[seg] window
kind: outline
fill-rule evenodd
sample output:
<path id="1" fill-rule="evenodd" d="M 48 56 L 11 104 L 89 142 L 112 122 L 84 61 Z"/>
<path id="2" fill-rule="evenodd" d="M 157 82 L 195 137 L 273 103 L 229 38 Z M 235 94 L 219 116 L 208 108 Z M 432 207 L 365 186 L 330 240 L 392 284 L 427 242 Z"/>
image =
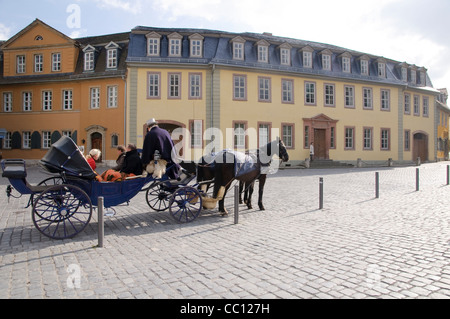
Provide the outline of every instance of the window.
<path id="1" fill-rule="evenodd" d="M 350 108 L 354 108 L 355 106 L 355 100 L 354 87 L 352 86 L 344 86 L 345 94 L 345 107 Z"/>
<path id="2" fill-rule="evenodd" d="M 331 71 L 331 55 L 325 54 L 323 54 L 322 57 L 322 66 L 323 70 Z"/>
<path id="3" fill-rule="evenodd" d="M 118 87 L 116 86 L 110 86 L 107 88 L 108 96 L 108 108 L 117 108 L 118 106 Z"/>
<path id="4" fill-rule="evenodd" d="M 388 129 L 381 129 L 381 150 L 390 150 L 390 130 Z"/>
<path id="5" fill-rule="evenodd" d="M 354 150 L 354 128 L 345 128 L 345 149 L 348 150 Z"/>
<path id="6" fill-rule="evenodd" d="M 99 109 L 100 107 L 100 88 L 91 88 L 90 91 L 90 108 L 93 109 Z"/>
<path id="7" fill-rule="evenodd" d="M 43 133 L 43 142 L 42 144 L 44 149 L 50 149 L 51 145 L 51 132 L 45 131 Z"/>
<path id="8" fill-rule="evenodd" d="M 67 137 L 72 138 L 72 132 L 70 131 L 62 131 L 62 136 L 66 136 Z"/>
<path id="9" fill-rule="evenodd" d="M 364 128 L 364 135 L 363 146 L 364 150 L 371 150 L 373 149 L 372 145 L 373 141 L 373 129 L 371 128 Z"/>
<path id="10" fill-rule="evenodd" d="M 24 112 L 28 112 L 32 111 L 32 92 L 23 92 L 23 110 Z"/>
<path id="11" fill-rule="evenodd" d="M 287 124 L 282 126 L 282 139 L 286 147 L 286 148 L 293 149 L 294 147 L 294 126 L 291 124 Z"/>
<path id="12" fill-rule="evenodd" d="M 44 56 L 41 54 L 36 54 L 34 57 L 34 72 L 39 73 L 43 71 L 44 71 Z"/>
<path id="13" fill-rule="evenodd" d="M 31 149 L 31 132 L 23 132 L 22 143 L 22 148 L 25 149 Z"/>
<path id="14" fill-rule="evenodd" d="M 420 74 L 420 83 L 422 86 L 426 86 L 426 72 L 424 71 L 422 71 L 418 74 Z"/>
<path id="15" fill-rule="evenodd" d="M 411 75 L 410 79 L 412 84 L 417 84 L 417 73 L 416 69 L 411 69 Z"/>
<path id="16" fill-rule="evenodd" d="M 26 71 L 26 59 L 24 55 L 19 55 L 21 56 L 17 56 L 17 73 L 20 74 L 25 73 Z"/>
<path id="17" fill-rule="evenodd" d="M 336 148 L 335 139 L 335 127 L 331 127 L 330 130 L 330 147 L 331 149 L 335 149 Z"/>
<path id="18" fill-rule="evenodd" d="M 117 148 L 119 145 L 119 136 L 117 134 L 113 134 L 111 137 L 111 147 L 113 148 Z"/>
<path id="19" fill-rule="evenodd" d="M 63 90 L 63 110 L 72 110 L 73 108 L 73 91 L 71 90 Z"/>
<path id="20" fill-rule="evenodd" d="M 342 57 L 342 71 L 345 73 L 351 73 L 351 59 L 348 57 Z"/>
<path id="21" fill-rule="evenodd" d="M 423 100 L 423 115 L 424 117 L 428 117 L 429 115 L 429 99 L 428 97 L 424 97 Z"/>
<path id="22" fill-rule="evenodd" d="M 6 149 L 11 149 L 12 147 L 12 136 L 11 132 L 7 132 L 5 138 L 3 142 L 3 148 Z"/>
<path id="23" fill-rule="evenodd" d="M 363 88 L 363 108 L 366 109 L 373 109 L 373 92 L 372 88 Z"/>
<path id="24" fill-rule="evenodd" d="M 118 50 L 116 49 L 110 49 L 108 50 L 107 51 L 107 68 L 109 69 L 113 69 L 117 68 L 118 64 Z"/>
<path id="25" fill-rule="evenodd" d="M 312 52 L 306 51 L 304 51 L 303 54 L 303 67 L 308 68 L 312 68 Z"/>
<path id="26" fill-rule="evenodd" d="M 406 151 L 410 151 L 411 147 L 411 141 L 410 139 L 411 135 L 410 130 L 405 130 L 404 135 L 404 150 Z"/>
<path id="27" fill-rule="evenodd" d="M 234 145 L 235 149 L 245 149 L 246 147 L 246 125 L 243 123 L 235 123 L 234 128 Z"/>
<path id="28" fill-rule="evenodd" d="M 169 83 L 168 84 L 168 91 L 169 89 L 168 95 L 170 99 L 177 99 L 181 98 L 181 74 L 179 73 L 169 73 L 168 78 Z"/>
<path id="29" fill-rule="evenodd" d="M 12 93 L 8 92 L 4 93 L 3 94 L 3 111 L 6 112 L 12 112 L 13 101 L 13 97 Z"/>
<path id="30" fill-rule="evenodd" d="M 189 74 L 189 98 L 192 99 L 201 99 L 202 97 L 202 74 Z"/>
<path id="31" fill-rule="evenodd" d="M 335 106 L 335 85 L 331 84 L 325 84 L 325 89 L 324 87 L 325 93 L 325 106 Z"/>
<path id="32" fill-rule="evenodd" d="M 201 120 L 195 120 L 190 122 L 191 142 L 191 147 L 194 148 L 202 148 L 203 146 L 203 138 L 202 140 L 203 134 L 203 121 Z"/>
<path id="33" fill-rule="evenodd" d="M 233 59 L 236 60 L 244 60 L 245 56 L 244 57 L 244 52 L 245 42 L 246 42 L 243 38 L 238 36 L 238 37 L 235 38 L 231 40 L 233 53 Z"/>
<path id="34" fill-rule="evenodd" d="M 414 103 L 413 101 L 414 107 L 414 115 L 416 116 L 420 116 L 420 97 L 418 95 L 414 95 L 413 99 Z"/>
<path id="35" fill-rule="evenodd" d="M 287 66 L 291 65 L 291 53 L 290 49 L 285 48 L 281 48 L 280 52 L 281 60 L 281 64 L 283 65 L 287 65 Z"/>
<path id="36" fill-rule="evenodd" d="M 259 77 L 259 101 L 262 102 L 270 102 L 271 100 L 271 80 L 272 79 L 268 78 Z"/>
<path id="37" fill-rule="evenodd" d="M 84 71 L 93 71 L 94 69 L 94 52 L 92 51 L 88 51 L 90 52 L 85 52 L 84 57 Z"/>
<path id="38" fill-rule="evenodd" d="M 386 64 L 383 62 L 378 62 L 378 76 L 381 77 L 385 78 L 386 76 Z"/>
<path id="39" fill-rule="evenodd" d="M 310 131 L 309 130 L 309 126 L 305 126 L 304 131 L 304 147 L 305 149 L 309 149 L 310 145 L 309 140 L 309 135 Z"/>
<path id="40" fill-rule="evenodd" d="M 363 59 L 361 60 L 360 61 L 361 71 L 361 75 L 369 75 L 369 60 Z"/>
<path id="41" fill-rule="evenodd" d="M 146 34 L 147 40 L 147 55 L 155 57 L 160 55 L 160 40 L 161 36 L 158 34 L 154 32 L 151 33 L 147 35 Z"/>
<path id="42" fill-rule="evenodd" d="M 243 101 L 247 100 L 247 92 L 246 94 L 247 89 L 246 84 L 246 79 L 247 81 L 246 75 L 234 75 L 233 78 L 233 93 L 234 91 L 233 99 L 235 100 L 239 100 Z"/>
<path id="43" fill-rule="evenodd" d="M 190 56 L 193 57 L 201 58 L 203 55 L 203 43 L 204 37 L 199 34 L 195 34 L 191 36 L 190 37 Z"/>
<path id="44" fill-rule="evenodd" d="M 316 103 L 316 87 L 315 83 L 311 82 L 305 82 L 305 104 L 311 105 L 315 105 Z"/>
<path id="45" fill-rule="evenodd" d="M 268 61 L 268 46 L 264 45 L 258 45 L 258 62 L 265 63 L 269 62 Z"/>
<path id="46" fill-rule="evenodd" d="M 181 46 L 182 38 L 183 38 L 180 34 L 176 33 L 174 33 L 168 36 L 169 42 L 169 56 L 172 57 L 181 57 Z"/>
<path id="47" fill-rule="evenodd" d="M 259 124 L 259 130 L 258 128 L 259 133 L 258 136 L 259 142 L 259 146 L 260 148 L 265 146 L 268 145 L 270 138 L 270 125 L 268 124 Z"/>
<path id="48" fill-rule="evenodd" d="M 282 102 L 285 103 L 292 103 L 294 102 L 293 93 L 293 80 L 282 80 Z"/>
<path id="49" fill-rule="evenodd" d="M 406 67 L 402 67 L 401 69 L 402 77 L 402 81 L 407 82 L 408 80 L 408 69 Z"/>
<path id="50" fill-rule="evenodd" d="M 411 95 L 409 94 L 405 94 L 404 97 L 404 113 L 407 114 L 411 114 Z"/>
<path id="51" fill-rule="evenodd" d="M 43 99 L 42 108 L 45 111 L 51 111 L 52 109 L 52 91 L 43 91 L 42 94 L 42 101 Z"/>
<path id="52" fill-rule="evenodd" d="M 390 109 L 390 91 L 388 90 L 382 89 L 381 92 L 381 110 L 384 111 L 389 111 Z"/>
<path id="53" fill-rule="evenodd" d="M 156 99 L 160 98 L 160 78 L 161 74 L 159 73 L 148 73 L 148 99 Z"/>
<path id="54" fill-rule="evenodd" d="M 61 71 L 61 53 L 56 53 L 52 54 L 52 71 L 55 72 Z"/>

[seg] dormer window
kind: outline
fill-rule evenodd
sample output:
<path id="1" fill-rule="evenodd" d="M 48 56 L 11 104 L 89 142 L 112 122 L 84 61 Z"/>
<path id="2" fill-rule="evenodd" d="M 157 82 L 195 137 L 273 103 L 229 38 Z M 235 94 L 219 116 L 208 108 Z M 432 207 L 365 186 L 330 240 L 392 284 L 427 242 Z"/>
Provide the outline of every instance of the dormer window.
<path id="1" fill-rule="evenodd" d="M 406 62 L 399 64 L 399 67 L 401 75 L 401 79 L 403 82 L 407 82 L 408 80 L 408 66 Z"/>
<path id="2" fill-rule="evenodd" d="M 347 73 L 351 73 L 351 57 L 352 57 L 350 53 L 346 52 L 340 56 L 342 64 L 342 72 Z"/>
<path id="3" fill-rule="evenodd" d="M 410 78 L 410 82 L 415 85 L 417 84 L 417 68 L 414 66 L 411 67 Z"/>
<path id="4" fill-rule="evenodd" d="M 84 56 L 84 71 L 94 71 L 95 67 L 95 48 L 90 45 L 88 45 L 84 50 L 83 48 Z"/>
<path id="5" fill-rule="evenodd" d="M 378 59 L 377 62 L 378 77 L 385 78 L 386 78 L 386 61 L 383 59 Z"/>
<path id="6" fill-rule="evenodd" d="M 427 85 L 426 80 L 427 76 L 426 78 L 427 69 L 426 69 L 422 67 L 422 68 L 419 69 L 420 83 L 421 86 L 425 86 Z"/>
<path id="7" fill-rule="evenodd" d="M 279 48 L 280 48 L 280 61 L 281 65 L 291 66 L 291 52 L 292 46 L 287 43 L 284 43 L 286 44 L 282 44 Z"/>
<path id="8" fill-rule="evenodd" d="M 231 40 L 233 53 L 233 60 L 244 60 L 245 57 L 244 52 L 245 42 L 246 42 L 242 37 L 238 36 L 239 37 L 236 37 Z"/>
<path id="9" fill-rule="evenodd" d="M 190 43 L 190 56 L 196 58 L 202 58 L 203 56 L 203 45 L 204 37 L 199 34 L 194 34 L 189 37 Z"/>
<path id="10" fill-rule="evenodd" d="M 365 75 L 368 76 L 369 74 L 369 63 L 370 59 L 368 56 L 364 55 L 358 58 L 359 60 L 361 72 L 361 75 Z"/>
<path id="11" fill-rule="evenodd" d="M 155 57 L 156 56 L 160 56 L 160 43 L 161 35 L 155 32 L 152 32 L 146 35 L 147 39 L 147 55 Z"/>
<path id="12" fill-rule="evenodd" d="M 110 42 L 105 48 L 107 51 L 107 69 L 117 69 L 118 65 L 118 55 L 119 45 L 113 42 Z"/>
<path id="13" fill-rule="evenodd" d="M 303 61 L 303 67 L 306 68 L 312 68 L 313 66 L 312 59 L 312 55 L 314 51 L 311 47 L 308 46 L 301 49 Z"/>
<path id="14" fill-rule="evenodd" d="M 258 62 L 263 63 L 268 63 L 268 54 L 269 45 L 270 45 L 267 41 L 263 40 L 261 40 L 256 43 L 258 55 Z"/>
<path id="15" fill-rule="evenodd" d="M 331 59 L 332 53 L 330 50 L 326 49 L 327 50 L 324 50 L 320 53 L 322 57 L 322 69 L 327 71 L 331 71 Z"/>
<path id="16" fill-rule="evenodd" d="M 176 33 L 173 33 L 168 36 L 169 42 L 169 56 L 172 57 L 181 57 L 181 47 L 182 39 L 183 37 L 179 34 L 175 32 Z"/>

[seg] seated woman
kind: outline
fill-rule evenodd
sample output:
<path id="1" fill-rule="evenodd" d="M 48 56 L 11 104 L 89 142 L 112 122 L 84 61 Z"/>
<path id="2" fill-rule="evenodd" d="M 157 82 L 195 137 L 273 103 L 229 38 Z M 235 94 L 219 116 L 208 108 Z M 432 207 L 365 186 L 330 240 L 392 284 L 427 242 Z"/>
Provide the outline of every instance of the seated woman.
<path id="1" fill-rule="evenodd" d="M 123 146 L 121 145 L 117 147 L 117 152 L 118 150 L 119 155 L 116 161 L 116 166 L 112 168 L 112 170 L 119 171 L 123 168 L 126 150 L 127 149 Z"/>
<path id="2" fill-rule="evenodd" d="M 86 159 L 88 163 L 94 172 L 96 169 L 96 160 L 97 162 L 101 155 L 101 151 L 97 149 L 92 149 L 86 157 Z"/>
<path id="3" fill-rule="evenodd" d="M 138 176 L 143 173 L 143 169 L 141 159 L 137 150 L 136 145 L 132 144 L 128 144 L 127 151 L 125 154 L 123 166 L 119 171 L 112 169 L 108 170 L 101 175 L 102 180 L 106 182 L 117 182 L 122 181 L 129 177 Z"/>

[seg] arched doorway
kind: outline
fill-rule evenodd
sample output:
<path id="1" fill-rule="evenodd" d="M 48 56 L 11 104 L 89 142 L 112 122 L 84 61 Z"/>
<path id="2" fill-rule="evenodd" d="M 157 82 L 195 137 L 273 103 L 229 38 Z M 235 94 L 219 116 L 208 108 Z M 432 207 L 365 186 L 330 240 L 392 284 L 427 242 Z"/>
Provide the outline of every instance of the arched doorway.
<path id="1" fill-rule="evenodd" d="M 413 135 L 413 161 L 414 161 L 418 158 L 420 158 L 422 163 L 429 160 L 428 153 L 428 135 L 422 132 L 418 132 Z"/>
<path id="2" fill-rule="evenodd" d="M 99 158 L 97 162 L 102 162 L 103 155 L 104 155 L 102 150 L 103 148 L 103 135 L 97 132 L 90 135 L 91 142 L 91 149 L 97 149 L 102 151 L 102 154 L 100 158 Z"/>
<path id="3" fill-rule="evenodd" d="M 172 133 L 177 129 L 182 128 L 186 128 L 186 126 L 182 123 L 174 121 L 169 121 L 161 120 L 159 121 L 158 122 L 158 126 L 163 129 L 167 130 L 172 137 L 179 137 L 179 139 L 173 139 L 174 145 L 176 146 L 183 140 L 183 136 L 177 134 L 173 135 Z M 144 140 L 147 133 L 148 128 L 146 124 L 144 124 L 143 130 L 144 136 Z M 178 152 L 178 156 L 183 156 L 183 148 L 181 148 Z"/>
<path id="4" fill-rule="evenodd" d="M 106 133 L 107 129 L 101 126 L 97 125 L 94 125 L 87 128 L 86 129 L 87 137 L 86 154 L 88 154 L 91 149 L 98 149 L 102 152 L 102 156 L 100 158 L 98 162 L 102 162 L 102 160 L 107 158 L 105 140 Z"/>

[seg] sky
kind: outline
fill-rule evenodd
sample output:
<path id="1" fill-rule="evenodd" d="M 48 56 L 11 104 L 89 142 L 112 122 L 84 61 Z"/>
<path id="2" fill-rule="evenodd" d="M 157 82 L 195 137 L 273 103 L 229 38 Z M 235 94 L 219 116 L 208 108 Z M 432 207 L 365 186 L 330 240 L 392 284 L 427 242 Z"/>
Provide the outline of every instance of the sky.
<path id="1" fill-rule="evenodd" d="M 37 18 L 63 33 L 73 38 L 124 32 L 128 32 L 137 26 L 210 29 L 231 32 L 253 32 L 258 33 L 269 32 L 276 36 L 286 37 L 329 44 L 427 68 L 435 88 L 450 88 L 450 18 L 450 0 L 323 0 L 319 1 L 305 0 L 161 0 L 44 0 L 38 1 L 12 0 L 0 0 L 0 40 L 7 40 L 27 26 Z"/>

